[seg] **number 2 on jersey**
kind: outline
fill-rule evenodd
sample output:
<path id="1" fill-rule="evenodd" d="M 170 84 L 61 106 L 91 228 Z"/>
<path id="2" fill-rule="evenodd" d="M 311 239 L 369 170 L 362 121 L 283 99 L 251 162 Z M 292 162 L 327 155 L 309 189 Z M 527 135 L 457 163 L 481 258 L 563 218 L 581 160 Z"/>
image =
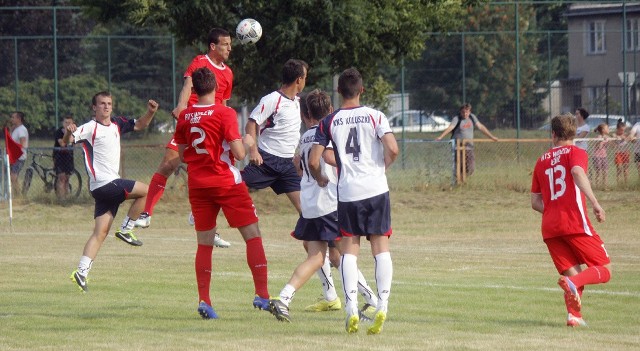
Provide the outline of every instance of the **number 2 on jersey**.
<path id="1" fill-rule="evenodd" d="M 545 174 L 548 176 L 549 180 L 550 192 L 551 196 L 551 200 L 556 200 L 564 194 L 566 190 L 566 181 L 565 183 L 566 170 L 564 166 L 560 165 L 556 165 L 555 167 L 549 168 L 545 170 Z"/>
<path id="2" fill-rule="evenodd" d="M 205 131 L 202 129 L 198 127 L 193 126 L 190 130 L 191 133 L 195 133 L 199 134 L 199 137 L 198 137 L 192 141 L 192 146 L 198 155 L 199 154 L 208 154 L 207 150 L 204 148 L 197 147 L 202 144 L 204 144 L 203 143 L 205 139 Z"/>
<path id="3" fill-rule="evenodd" d="M 360 143 L 359 145 L 358 138 L 357 130 L 354 126 L 353 128 L 351 128 L 348 136 L 346 144 L 345 151 L 348 154 L 352 154 L 353 158 L 355 162 L 359 161 L 360 147 Z"/>

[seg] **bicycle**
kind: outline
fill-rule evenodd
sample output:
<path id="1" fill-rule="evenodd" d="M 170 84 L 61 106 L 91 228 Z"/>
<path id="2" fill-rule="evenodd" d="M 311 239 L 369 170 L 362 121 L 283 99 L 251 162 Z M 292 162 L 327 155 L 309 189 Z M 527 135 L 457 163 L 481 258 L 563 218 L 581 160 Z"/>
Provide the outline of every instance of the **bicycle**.
<path id="1" fill-rule="evenodd" d="M 40 177 L 44 183 L 44 191 L 48 193 L 55 189 L 57 184 L 58 176 L 56 173 L 54 168 L 46 168 L 39 163 L 43 157 L 48 158 L 53 158 L 51 155 L 27 151 L 32 154 L 31 165 L 26 169 L 23 181 L 22 195 L 26 196 L 32 184 L 32 180 L 34 173 Z M 68 190 L 68 194 L 74 198 L 78 198 L 81 192 L 82 186 L 82 179 L 79 172 L 74 169 L 69 176 Z"/>

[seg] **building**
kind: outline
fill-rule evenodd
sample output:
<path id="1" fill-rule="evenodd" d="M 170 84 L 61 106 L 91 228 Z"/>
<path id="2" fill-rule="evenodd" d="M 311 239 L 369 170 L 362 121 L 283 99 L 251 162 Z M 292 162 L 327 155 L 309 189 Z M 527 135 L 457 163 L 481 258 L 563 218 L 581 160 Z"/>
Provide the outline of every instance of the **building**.
<path id="1" fill-rule="evenodd" d="M 568 26 L 568 48 L 569 78 L 563 82 L 562 111 L 572 111 L 577 107 L 583 106 L 593 113 L 603 113 L 633 115 L 638 115 L 640 72 L 640 3 L 627 1 L 616 3 L 577 3 L 570 5 L 566 15 Z"/>

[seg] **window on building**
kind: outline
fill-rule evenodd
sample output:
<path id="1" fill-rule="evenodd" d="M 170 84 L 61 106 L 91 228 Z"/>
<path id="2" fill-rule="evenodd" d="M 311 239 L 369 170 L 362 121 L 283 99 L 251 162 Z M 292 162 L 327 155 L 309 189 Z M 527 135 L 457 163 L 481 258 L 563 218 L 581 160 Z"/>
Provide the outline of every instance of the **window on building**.
<path id="1" fill-rule="evenodd" d="M 606 87 L 602 86 L 592 86 L 588 88 L 589 110 L 593 113 L 597 111 L 603 111 L 607 108 L 605 107 L 607 98 L 606 93 Z"/>
<path id="2" fill-rule="evenodd" d="M 628 19 L 626 27 L 626 49 L 629 51 L 636 51 L 640 50 L 639 46 L 640 32 L 640 19 Z"/>
<path id="3" fill-rule="evenodd" d="M 587 38 L 587 44 L 588 54 L 598 54 L 605 53 L 606 48 L 605 45 L 605 21 L 594 21 L 588 23 Z"/>

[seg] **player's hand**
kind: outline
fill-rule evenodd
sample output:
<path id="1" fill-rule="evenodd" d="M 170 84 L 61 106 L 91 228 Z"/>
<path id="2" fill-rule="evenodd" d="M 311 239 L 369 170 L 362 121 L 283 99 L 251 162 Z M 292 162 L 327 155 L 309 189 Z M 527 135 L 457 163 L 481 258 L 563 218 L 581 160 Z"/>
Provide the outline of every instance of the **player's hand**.
<path id="1" fill-rule="evenodd" d="M 77 129 L 77 127 L 75 123 L 72 123 L 66 127 L 66 131 L 69 131 L 67 132 L 72 133 L 76 131 Z"/>
<path id="2" fill-rule="evenodd" d="M 155 101 L 150 99 L 149 101 L 148 99 L 148 103 L 147 107 L 149 112 L 154 113 L 158 110 L 159 104 Z"/>
<path id="3" fill-rule="evenodd" d="M 434 140 L 436 141 L 440 141 L 443 139 L 440 137 L 438 137 Z"/>
<path id="4" fill-rule="evenodd" d="M 316 179 L 316 180 L 319 186 L 322 187 L 326 187 L 329 181 L 328 177 L 326 175 L 322 174 Z"/>
<path id="5" fill-rule="evenodd" d="M 595 215 L 598 222 L 605 222 L 606 217 L 605 210 L 601 207 L 599 205 L 595 205 L 593 209 Z"/>
<path id="6" fill-rule="evenodd" d="M 263 160 L 257 148 L 254 148 L 250 151 L 249 156 L 249 162 L 252 164 L 259 166 L 263 163 Z"/>

